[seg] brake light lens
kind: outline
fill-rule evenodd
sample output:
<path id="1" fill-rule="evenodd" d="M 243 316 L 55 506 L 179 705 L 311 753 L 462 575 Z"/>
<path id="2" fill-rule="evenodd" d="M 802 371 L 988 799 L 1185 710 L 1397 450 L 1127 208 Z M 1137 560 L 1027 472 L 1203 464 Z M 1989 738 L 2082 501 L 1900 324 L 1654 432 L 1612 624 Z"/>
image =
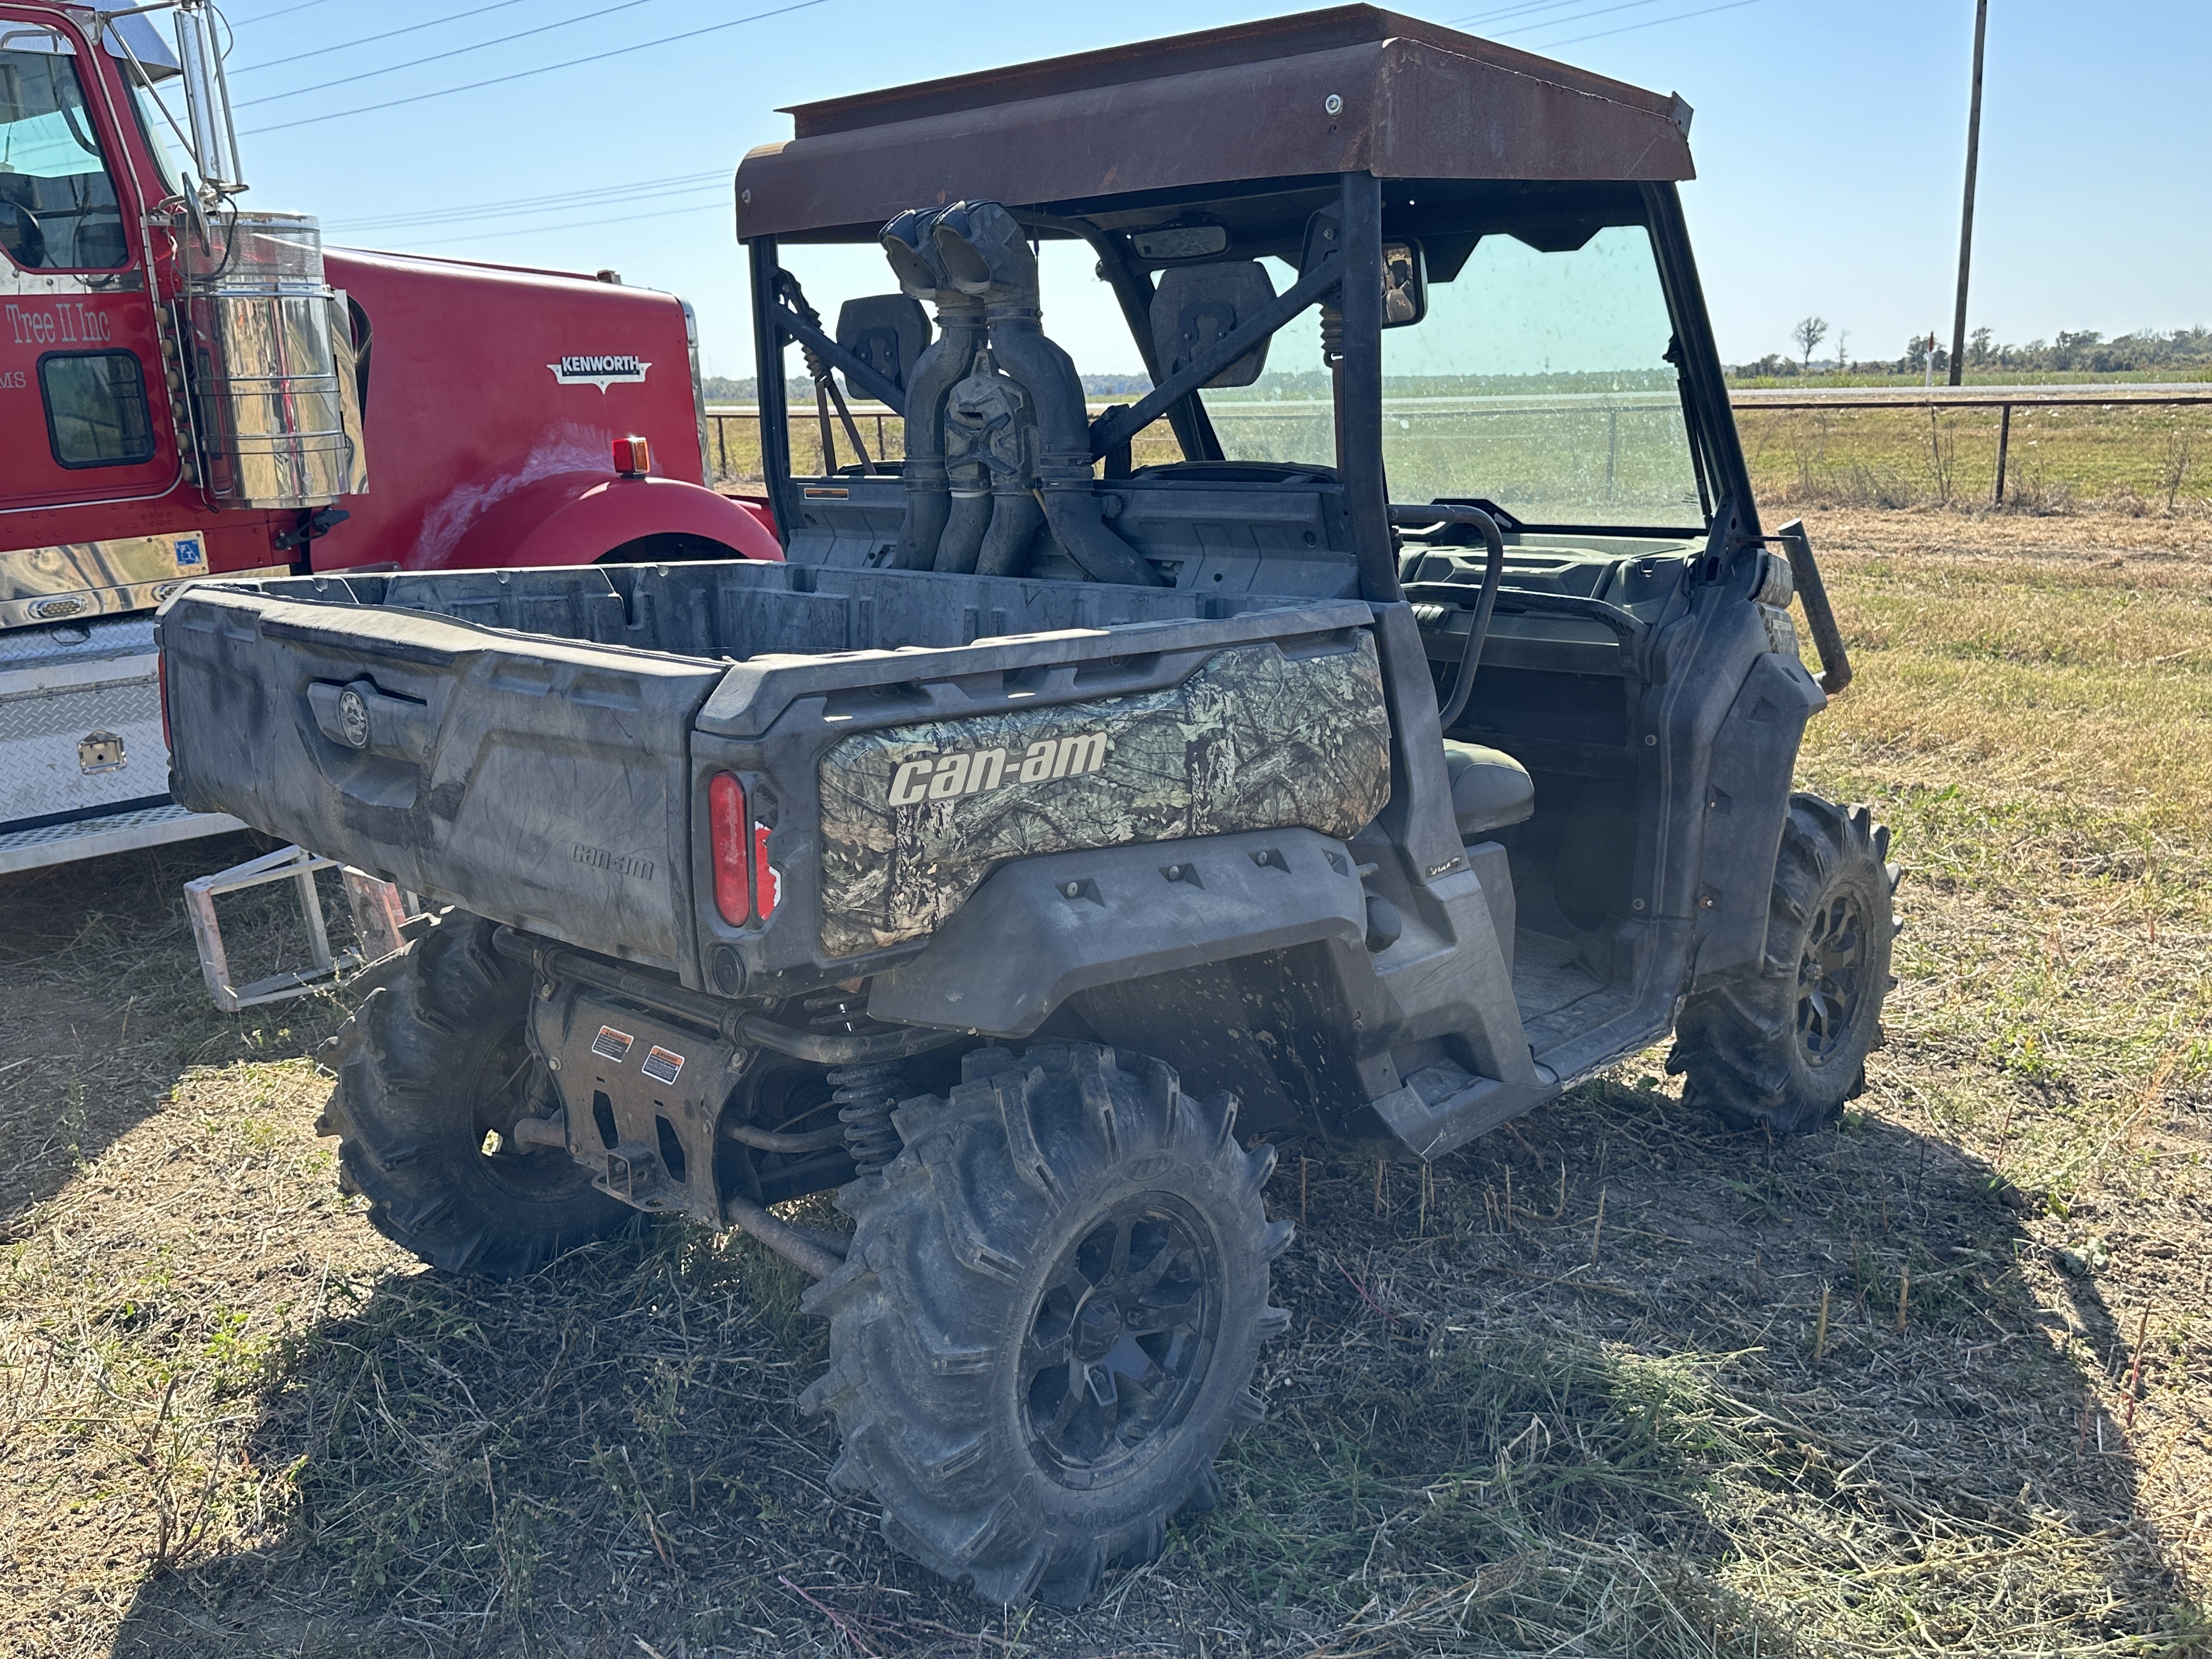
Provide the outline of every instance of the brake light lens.
<path id="1" fill-rule="evenodd" d="M 709 826 L 716 907 L 723 921 L 732 926 L 744 924 L 751 915 L 751 878 L 748 829 L 750 818 L 743 787 L 735 775 L 723 771 L 714 775 L 708 785 Z"/>

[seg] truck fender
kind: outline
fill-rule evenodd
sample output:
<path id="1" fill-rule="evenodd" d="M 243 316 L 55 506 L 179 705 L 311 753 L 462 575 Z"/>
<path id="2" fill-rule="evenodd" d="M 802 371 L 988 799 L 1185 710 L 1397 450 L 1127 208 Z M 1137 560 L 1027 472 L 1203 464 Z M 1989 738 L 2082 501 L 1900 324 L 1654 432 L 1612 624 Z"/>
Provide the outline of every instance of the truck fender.
<path id="1" fill-rule="evenodd" d="M 1366 933 L 1365 896 L 1345 844 L 1313 830 L 1285 828 L 1018 859 L 994 872 L 918 955 L 872 982 L 868 1011 L 877 1018 L 1015 1038 L 1032 1033 L 1070 995 L 1087 988 L 1324 940 L 1362 944 Z"/>
<path id="2" fill-rule="evenodd" d="M 644 538 L 671 535 L 703 539 L 728 547 L 738 556 L 780 561 L 784 555 L 775 535 L 756 512 L 698 484 L 666 477 L 626 478 L 599 472 L 567 472 L 536 480 L 505 496 L 479 514 L 441 564 L 452 568 L 571 566 L 592 563 L 617 548 Z"/>

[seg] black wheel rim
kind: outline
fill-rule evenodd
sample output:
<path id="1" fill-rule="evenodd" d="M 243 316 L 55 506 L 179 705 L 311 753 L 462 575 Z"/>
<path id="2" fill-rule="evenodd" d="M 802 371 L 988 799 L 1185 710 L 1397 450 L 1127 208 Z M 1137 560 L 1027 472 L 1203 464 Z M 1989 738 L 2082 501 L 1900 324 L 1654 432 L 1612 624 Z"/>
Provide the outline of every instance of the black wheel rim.
<path id="1" fill-rule="evenodd" d="M 1214 1348 L 1220 1300 L 1220 1265 L 1211 1230 L 1181 1200 L 1162 1193 L 1129 1198 L 1097 1219 L 1057 1261 L 1024 1336 L 1018 1377 L 1025 1434 L 1041 1465 L 1068 1484 L 1092 1486 L 1128 1463 L 1185 1418 L 1201 1386 Z"/>
<path id="2" fill-rule="evenodd" d="M 1807 934 L 1799 971 L 1796 1031 L 1800 1048 L 1809 1064 L 1823 1066 L 1850 1045 L 1861 1007 L 1870 944 L 1861 904 L 1855 895 L 1847 892 L 1831 896 L 1814 915 Z"/>
<path id="3" fill-rule="evenodd" d="M 519 1144 L 512 1139 L 513 1125 L 527 1113 L 534 1074 L 539 1064 L 528 1048 L 522 1028 L 519 1025 L 484 1048 L 463 1080 L 481 1169 L 499 1186 L 517 1197 L 540 1201 L 566 1197 L 591 1179 L 563 1148 Z"/>

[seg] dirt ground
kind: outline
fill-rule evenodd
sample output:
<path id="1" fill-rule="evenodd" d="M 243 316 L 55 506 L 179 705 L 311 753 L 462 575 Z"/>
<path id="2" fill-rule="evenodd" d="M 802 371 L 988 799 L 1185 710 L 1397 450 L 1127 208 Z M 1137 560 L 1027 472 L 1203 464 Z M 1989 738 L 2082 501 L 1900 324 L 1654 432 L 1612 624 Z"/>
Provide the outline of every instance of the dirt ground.
<path id="1" fill-rule="evenodd" d="M 795 1407 L 823 1354 L 794 1273 L 749 1243 L 660 1222 L 511 1285 L 435 1279 L 369 1230 L 311 1127 L 329 1085 L 311 1055 L 344 1012 L 327 998 L 221 1017 L 199 988 L 177 884 L 255 850 L 244 836 L 0 882 L 0 1649 L 6 1655 L 2063 1655 L 2211 1653 L 2212 1196 L 2212 522 L 2125 517 L 1983 518 L 1929 511 L 1812 518 L 1861 677 L 1808 734 L 1804 787 L 1875 804 L 1906 869 L 1897 990 L 1865 1095 L 1832 1133 L 1775 1144 L 1684 1110 L 1660 1049 L 1424 1171 L 1286 1143 L 1267 1197 L 1300 1231 L 1276 1273 L 1294 1328 L 1262 1361 L 1268 1420 L 1231 1444 L 1217 1509 L 1179 1521 L 1160 1562 L 1115 1574 L 1084 1613 L 991 1609 L 888 1552 L 870 1510 L 827 1486 L 833 1431 Z M 243 909 L 236 931 L 264 955 L 289 944 L 275 901 Z"/>

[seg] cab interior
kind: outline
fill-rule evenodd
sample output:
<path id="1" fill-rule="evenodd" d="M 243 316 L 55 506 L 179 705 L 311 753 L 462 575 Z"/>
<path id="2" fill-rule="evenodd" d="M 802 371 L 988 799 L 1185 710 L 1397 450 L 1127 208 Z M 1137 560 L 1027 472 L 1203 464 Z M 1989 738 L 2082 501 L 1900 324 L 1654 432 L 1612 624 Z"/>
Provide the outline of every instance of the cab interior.
<path id="1" fill-rule="evenodd" d="M 1419 623 L 1443 708 L 1474 624 L 1486 561 L 1484 540 L 1470 525 L 1421 519 L 1428 506 L 1477 505 L 1492 514 L 1504 541 L 1504 568 L 1469 698 L 1444 737 L 1462 839 L 1504 847 L 1511 869 L 1516 924 L 1507 946 L 1531 1044 L 1539 1054 L 1626 1009 L 1634 994 L 1623 940 L 1639 850 L 1640 707 L 1666 672 L 1653 641 L 1686 608 L 1715 516 L 1698 411 L 1674 330 L 1672 287 L 1654 270 L 1650 368 L 1624 392 L 1567 375 L 1506 390 L 1463 376 L 1473 395 L 1429 397 L 1425 388 L 1459 385 L 1449 374 L 1392 378 L 1385 353 L 1385 425 L 1459 417 L 1466 426 L 1522 408 L 1536 435 L 1558 409 L 1619 414 L 1626 397 L 1640 419 L 1672 419 L 1683 463 L 1672 495 L 1608 523 L 1603 501 L 1575 501 L 1572 478 L 1524 502 L 1474 468 L 1430 467 L 1429 488 L 1401 489 L 1401 470 L 1384 447 L 1400 578 Z M 1097 467 L 1109 522 L 1179 594 L 1234 605 L 1256 595 L 1357 598 L 1360 578 L 1339 468 L 1323 448 L 1272 456 L 1237 442 L 1239 404 L 1220 400 L 1215 380 Z M 1173 350 L 1219 336 L 1280 290 L 1339 193 L 1334 179 L 1305 185 L 1010 210 L 1040 249 L 1057 241 L 1087 245 L 1156 385 L 1177 367 Z M 1521 266 L 1589 248 L 1607 233 L 1649 234 L 1650 198 L 1636 186 L 1415 181 L 1386 185 L 1382 225 L 1386 252 L 1411 253 L 1418 290 L 1386 310 L 1385 329 L 1416 333 L 1452 302 L 1477 315 L 1478 252 L 1505 242 Z M 790 424 L 823 428 L 815 453 L 838 464 L 784 481 L 776 502 L 793 564 L 858 569 L 883 565 L 898 534 L 905 496 L 896 459 L 851 453 L 853 433 L 828 375 L 817 376 L 811 410 L 793 397 Z M 895 375 L 902 362 L 881 320 L 917 301 L 873 294 L 844 302 L 834 325 L 838 343 Z M 1041 536 L 1021 575 L 1084 581 L 1086 573 Z M 1332 390 L 1323 368 L 1273 399 L 1325 413 Z M 1316 332 L 1311 307 L 1269 338 L 1279 362 L 1285 341 Z M 1091 397 L 1101 419 L 1136 392 Z M 1189 294 L 1221 301 L 1192 324 Z M 805 251 L 787 238 L 775 257 L 795 264 Z M 1042 326 L 1054 335 L 1054 297 L 1047 291 Z"/>

